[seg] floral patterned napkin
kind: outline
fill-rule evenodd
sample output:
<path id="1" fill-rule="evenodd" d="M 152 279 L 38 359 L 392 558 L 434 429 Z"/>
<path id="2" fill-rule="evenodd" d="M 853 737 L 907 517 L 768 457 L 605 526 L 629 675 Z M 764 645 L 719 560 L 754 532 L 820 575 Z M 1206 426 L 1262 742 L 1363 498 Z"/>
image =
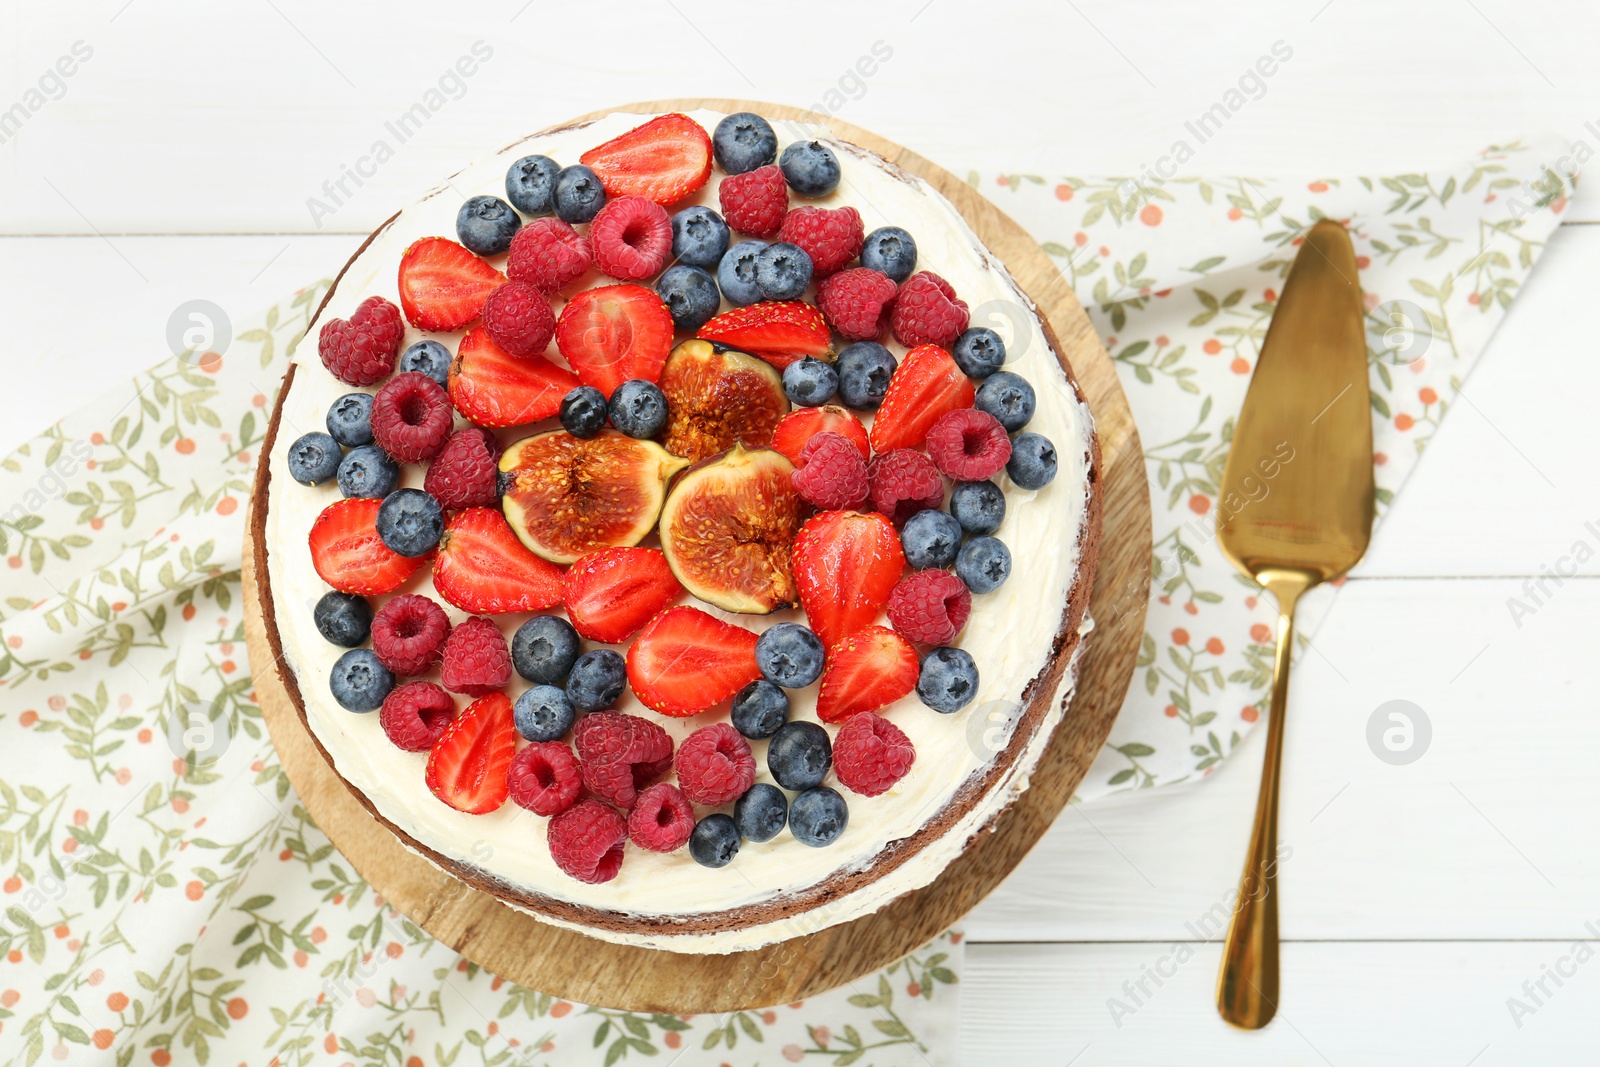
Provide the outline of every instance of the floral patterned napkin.
<path id="1" fill-rule="evenodd" d="M 243 324 L 223 352 L 186 352 L 134 378 L 0 462 L 0 901 L 0 1054 L 23 1062 L 451 1065 L 678 1063 L 952 1064 L 962 937 L 953 932 L 881 972 L 806 1002 L 717 1016 L 674 1017 L 579 1005 L 509 984 L 471 965 L 391 909 L 354 874 L 296 800 L 264 730 L 244 655 L 238 585 L 245 499 L 278 377 L 327 284 L 319 283 Z M 1270 610 L 1209 545 L 1230 427 L 1300 230 L 1322 215 L 1351 219 L 1369 302 L 1381 504 L 1386 509 L 1532 265 L 1571 188 L 1540 164 L 1556 150 L 1509 144 L 1452 173 L 1302 182 L 1184 179 L 1143 186 L 1111 179 L 1005 174 L 971 179 L 1036 234 L 1072 281 L 1117 362 L 1145 443 L 1156 514 L 1156 595 L 1132 692 L 1110 743 L 1077 798 L 1186 779 L 1225 757 L 1259 717 L 1270 668 Z"/>
<path id="2" fill-rule="evenodd" d="M 1456 399 L 1472 403 L 1460 387 L 1517 294 L 1565 208 L 1575 180 L 1553 166 L 1566 144 L 1552 138 L 1493 146 L 1451 172 L 1293 181 L 1243 178 L 1112 179 L 1006 173 L 968 178 L 1034 235 L 1069 279 L 1113 358 L 1142 438 L 1154 512 L 1154 584 L 1136 676 L 1112 736 L 1074 798 L 1079 803 L 1113 791 L 1175 783 L 1207 772 L 1234 749 L 1267 709 L 1272 668 L 1275 604 L 1228 562 L 1214 544 L 1218 508 L 1238 509 L 1247 502 L 1217 499 L 1229 442 L 1274 305 L 1306 228 L 1325 217 L 1347 222 L 1353 238 L 1367 313 L 1379 521 Z M 1304 599 L 1296 623 L 1304 650 L 1337 592 L 1323 586 Z M 1275 472 L 1269 464 L 1261 470 L 1266 491 Z"/>

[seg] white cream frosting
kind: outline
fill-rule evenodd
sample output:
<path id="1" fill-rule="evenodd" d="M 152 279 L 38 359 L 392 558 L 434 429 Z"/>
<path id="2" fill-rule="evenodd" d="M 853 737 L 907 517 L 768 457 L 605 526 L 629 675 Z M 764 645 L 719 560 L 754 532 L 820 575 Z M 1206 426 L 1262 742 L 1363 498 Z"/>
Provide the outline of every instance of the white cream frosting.
<path id="1" fill-rule="evenodd" d="M 816 136 L 835 147 L 844 174 L 839 188 L 817 206 L 854 205 L 869 232 L 880 225 L 901 225 L 917 240 L 919 270 L 932 270 L 948 280 L 973 311 L 973 324 L 995 328 L 1008 347 L 1008 366 L 1035 386 L 1039 405 L 1028 428 L 1053 440 L 1060 460 L 1057 477 L 1043 490 L 1027 492 L 1000 478 L 1009 506 L 998 534 L 1014 555 L 1013 575 L 997 592 L 974 597 L 971 617 L 957 643 L 973 655 L 981 674 L 978 698 L 956 715 L 938 715 L 912 695 L 883 711 L 915 744 L 916 760 L 908 775 L 883 796 L 865 799 L 837 786 L 849 805 L 849 826 L 829 848 L 807 848 L 784 831 L 767 843 L 746 842 L 728 868 L 702 868 L 683 850 L 663 856 L 629 845 L 619 876 L 603 885 L 582 885 L 557 870 L 545 845 L 546 820 L 509 802 L 491 815 L 455 812 L 433 796 L 424 783 L 425 754 L 404 753 L 386 740 L 375 714 L 352 714 L 335 703 L 325 681 L 342 650 L 324 641 L 313 624 L 312 607 L 327 589 L 312 567 L 306 536 L 317 514 L 340 496 L 335 487 L 301 487 L 286 472 L 286 449 L 300 434 L 321 429 L 331 401 L 350 390 L 321 366 L 314 341 L 324 321 L 348 316 L 362 300 L 376 293 L 398 304 L 397 269 L 404 248 L 425 235 L 453 236 L 460 197 L 504 194 L 504 174 L 512 160 L 536 152 L 570 164 L 585 150 L 645 121 L 647 116 L 616 113 L 586 125 L 531 137 L 465 169 L 394 220 L 349 267 L 297 354 L 297 375 L 286 400 L 273 454 L 266 534 L 276 618 L 286 664 L 298 676 L 308 723 L 342 776 L 363 793 L 383 817 L 425 847 L 513 886 L 580 905 L 638 916 L 638 928 L 620 931 L 560 922 L 609 941 L 718 954 L 754 948 L 866 915 L 934 879 L 1000 811 L 1020 794 L 1071 698 L 1076 661 L 1063 675 L 1047 714 L 1021 756 L 947 832 L 880 878 L 829 903 L 760 925 L 707 934 L 673 934 L 671 922 L 783 898 L 870 863 L 888 843 L 914 835 L 1005 747 L 1023 689 L 1045 669 L 1079 563 L 1079 540 L 1086 514 L 1091 417 L 1068 383 L 1029 303 L 951 204 L 925 183 L 869 152 L 830 139 L 822 130 L 776 122 L 780 143 Z M 655 715 L 628 692 L 618 708 L 659 722 L 676 741 L 727 711 L 678 720 Z M 793 693 L 793 718 L 815 720 L 816 685 Z M 738 617 L 686 600 L 758 631 L 799 613 Z M 436 597 L 426 567 L 404 588 Z M 718 170 L 693 202 L 717 205 Z M 764 740 L 755 742 L 759 781 L 768 781 Z M 723 115 L 702 110 L 691 115 L 709 131 Z M 508 638 L 526 615 L 499 617 Z M 421 485 L 421 468 L 408 467 L 404 484 Z M 408 327 L 404 345 L 428 335 Z M 506 443 L 529 431 L 501 432 Z M 439 338 L 453 349 L 460 336 Z M 454 622 L 464 614 L 445 604 Z M 512 696 L 525 685 L 514 677 Z"/>

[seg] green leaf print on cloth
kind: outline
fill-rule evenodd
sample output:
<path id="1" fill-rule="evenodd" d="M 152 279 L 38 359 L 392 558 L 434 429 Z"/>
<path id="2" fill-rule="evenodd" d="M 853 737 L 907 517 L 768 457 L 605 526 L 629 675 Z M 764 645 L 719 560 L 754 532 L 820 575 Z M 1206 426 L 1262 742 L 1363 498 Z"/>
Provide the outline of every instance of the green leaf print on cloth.
<path id="1" fill-rule="evenodd" d="M 1545 140 L 1492 146 L 1451 172 L 1303 180 L 1180 177 L 1168 181 L 972 172 L 968 179 L 1033 233 L 1068 278 L 1115 362 L 1145 448 L 1154 517 L 1151 603 L 1135 678 L 1110 740 L 1074 798 L 1081 802 L 1116 790 L 1163 785 L 1203 775 L 1225 758 L 1267 711 L 1273 648 L 1274 603 L 1234 569 L 1214 545 L 1219 485 L 1236 418 L 1275 304 L 1305 229 L 1324 217 L 1346 222 L 1356 247 L 1367 316 L 1380 523 L 1565 211 L 1574 180 L 1554 167 L 1567 145 Z M 1302 649 L 1336 597 L 1337 589 L 1322 586 L 1301 603 Z"/>

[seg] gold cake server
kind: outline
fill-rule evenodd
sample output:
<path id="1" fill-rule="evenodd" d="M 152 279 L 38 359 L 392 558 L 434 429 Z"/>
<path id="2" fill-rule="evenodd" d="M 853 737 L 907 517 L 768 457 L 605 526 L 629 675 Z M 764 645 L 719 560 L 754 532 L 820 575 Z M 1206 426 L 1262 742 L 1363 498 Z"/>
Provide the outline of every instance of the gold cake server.
<path id="1" fill-rule="evenodd" d="M 1221 482 L 1218 511 L 1218 545 L 1233 563 L 1274 595 L 1279 608 L 1273 681 L 1263 772 L 1248 853 L 1224 949 L 1217 990 L 1218 1009 L 1226 1022 L 1244 1029 L 1263 1028 L 1277 1012 L 1280 976 L 1277 884 L 1278 800 L 1296 603 L 1308 589 L 1343 575 L 1363 556 L 1368 544 L 1374 508 L 1374 476 L 1367 351 L 1355 254 L 1345 228 L 1325 219 L 1307 231 L 1272 317 L 1238 421 Z"/>

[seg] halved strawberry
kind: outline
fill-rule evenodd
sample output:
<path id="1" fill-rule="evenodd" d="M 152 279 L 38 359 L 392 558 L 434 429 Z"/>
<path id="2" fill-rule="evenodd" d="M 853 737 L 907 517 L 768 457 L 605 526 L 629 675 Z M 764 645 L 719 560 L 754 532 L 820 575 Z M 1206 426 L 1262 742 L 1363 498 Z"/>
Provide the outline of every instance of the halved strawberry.
<path id="1" fill-rule="evenodd" d="M 674 324 L 667 306 L 653 290 L 636 284 L 621 284 L 580 290 L 563 308 L 557 324 L 556 339 L 559 351 L 584 384 L 593 386 L 609 397 L 618 385 L 633 378 L 656 382 L 674 341 Z"/>
<path id="2" fill-rule="evenodd" d="M 449 394 L 456 409 L 471 422 L 482 427 L 508 427 L 536 422 L 556 415 L 566 394 L 579 385 L 578 377 L 541 356 L 516 357 L 498 347 L 481 326 L 468 331 L 461 341 L 448 375 Z"/>
<path id="3" fill-rule="evenodd" d="M 398 281 L 401 304 L 407 320 L 416 328 L 438 331 L 455 331 L 477 318 L 488 296 L 507 280 L 500 271 L 456 242 L 443 237 L 427 237 L 414 242 L 401 257 Z"/>
<path id="4" fill-rule="evenodd" d="M 834 404 L 821 407 L 799 408 L 784 416 L 775 427 L 771 446 L 799 466 L 801 449 L 818 433 L 831 432 L 840 434 L 856 445 L 865 460 L 871 455 L 867 429 L 853 413 Z"/>
<path id="5" fill-rule="evenodd" d="M 337 501 L 326 508 L 314 522 L 309 539 L 313 564 L 319 576 L 329 585 L 341 592 L 369 596 L 391 592 L 405 582 L 427 559 L 426 555 L 412 558 L 399 555 L 384 544 L 375 528 L 381 500 L 365 498 L 351 498 Z"/>
<path id="6" fill-rule="evenodd" d="M 695 715 L 731 698 L 745 685 L 761 677 L 755 657 L 757 635 L 750 630 L 722 621 L 694 607 L 680 606 L 662 611 L 641 631 L 627 652 L 627 673 L 631 687 L 645 705 L 662 714 L 678 718 Z"/>
<path id="7" fill-rule="evenodd" d="M 797 535 L 792 552 L 792 569 L 809 624 L 828 648 L 876 620 L 907 565 L 899 537 L 889 519 L 881 514 L 840 510 L 820 513 L 808 520 Z"/>
<path id="8" fill-rule="evenodd" d="M 562 601 L 563 573 L 557 565 L 535 555 L 523 545 L 498 509 L 480 507 L 466 509 L 451 516 L 441 537 L 433 567 L 434 587 L 447 602 L 472 614 L 498 614 L 542 610 Z"/>
<path id="9" fill-rule="evenodd" d="M 716 316 L 702 326 L 696 336 L 757 356 L 780 370 L 806 356 L 832 361 L 834 355 L 828 326 L 819 309 L 800 301 L 765 301 L 733 309 Z"/>
<path id="10" fill-rule="evenodd" d="M 579 162 L 595 170 L 610 198 L 628 195 L 642 196 L 664 206 L 674 203 L 705 186 L 712 168 L 712 145 L 710 137 L 698 123 L 679 112 L 659 116 L 582 154 Z"/>
<path id="11" fill-rule="evenodd" d="M 917 448 L 923 445 L 929 429 L 939 417 L 954 409 L 972 407 L 976 389 L 947 350 L 934 345 L 920 345 L 907 353 L 892 376 L 884 399 L 876 413 L 870 434 L 872 449 L 879 454 L 898 448 Z"/>
<path id="12" fill-rule="evenodd" d="M 508 770 L 516 751 L 516 732 L 512 702 L 504 693 L 495 692 L 475 700 L 457 716 L 432 748 L 426 766 L 426 783 L 435 796 L 451 807 L 470 814 L 483 814 L 497 810 L 509 796 Z"/>
<path id="13" fill-rule="evenodd" d="M 563 599 L 570 621 L 581 636 L 598 642 L 621 643 L 685 592 L 660 549 L 637 547 L 612 547 L 587 554 L 572 564 L 565 576 Z"/>
<path id="14" fill-rule="evenodd" d="M 901 635 L 883 626 L 873 625 L 860 630 L 831 647 L 828 652 L 817 703 L 817 715 L 823 722 L 836 723 L 858 713 L 875 711 L 909 694 L 916 685 L 919 674 L 919 660 L 914 646 Z"/>

